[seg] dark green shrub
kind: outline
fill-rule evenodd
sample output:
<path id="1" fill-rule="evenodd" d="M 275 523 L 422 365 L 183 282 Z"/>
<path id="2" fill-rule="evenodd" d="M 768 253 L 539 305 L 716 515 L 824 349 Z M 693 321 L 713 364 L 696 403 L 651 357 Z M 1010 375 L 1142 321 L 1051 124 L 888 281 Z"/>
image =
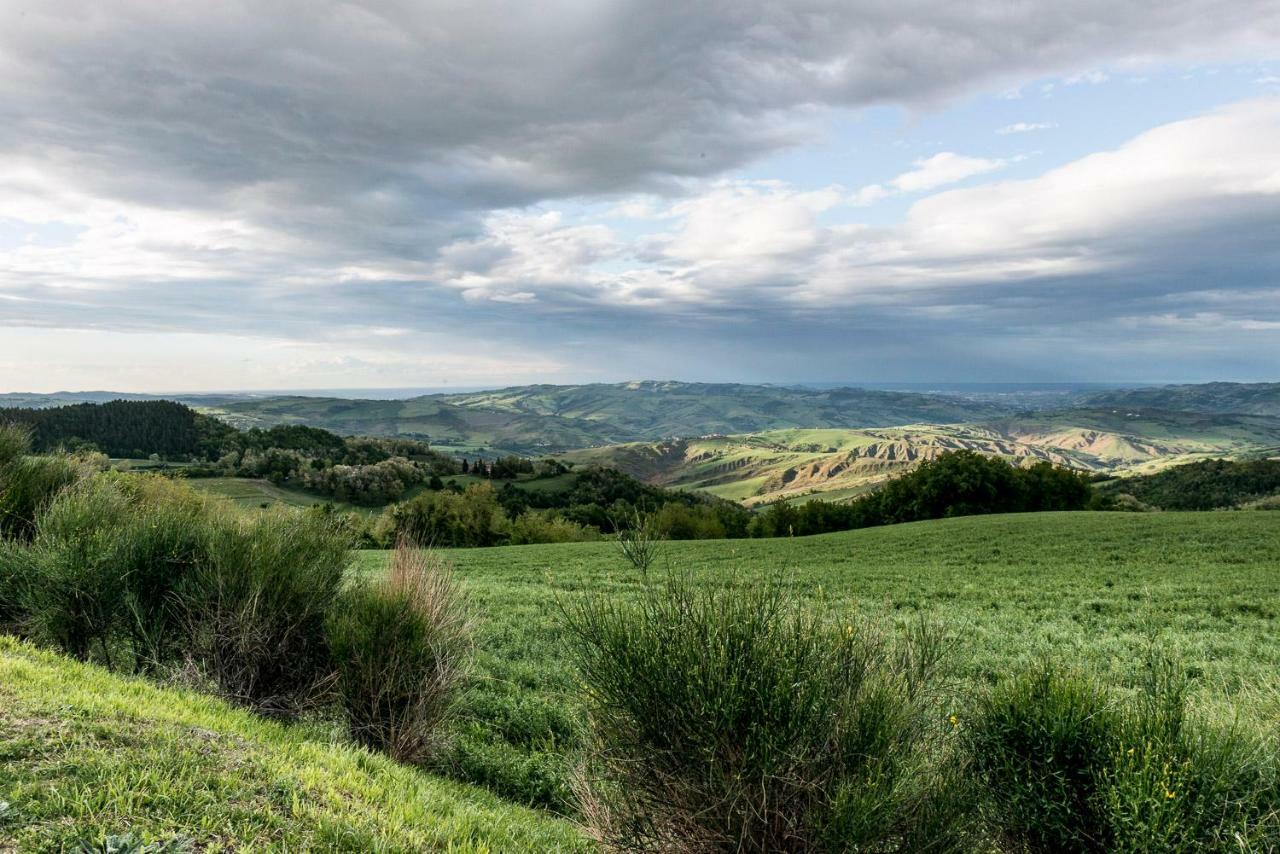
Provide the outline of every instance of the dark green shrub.
<path id="1" fill-rule="evenodd" d="M 321 516 L 280 511 L 233 519 L 211 528 L 206 543 L 207 557 L 183 592 L 183 609 L 188 618 L 192 652 L 225 697 L 268 715 L 291 716 L 315 701 L 331 673 L 325 623 L 339 592 L 350 557 L 345 533 Z"/>
<path id="2" fill-rule="evenodd" d="M 388 572 L 379 582 L 358 586 L 345 592 L 328 621 L 328 635 L 336 673 L 336 694 L 355 741 L 386 753 L 401 762 L 420 763 L 431 757 L 438 742 L 439 727 L 449 710 L 465 673 L 469 650 L 469 621 L 460 592 L 445 561 L 435 552 L 399 544 L 392 556 Z"/>
<path id="3" fill-rule="evenodd" d="M 190 585 L 205 560 L 211 532 L 225 523 L 221 510 L 186 485 L 158 476 L 121 477 L 118 484 L 129 498 L 131 512 L 122 521 L 115 560 L 124 582 L 123 634 L 134 659 L 134 670 L 149 670 L 158 665 L 177 661 L 188 655 L 187 616 L 179 594 Z"/>
<path id="4" fill-rule="evenodd" d="M 176 595 L 203 558 L 206 530 L 212 519 L 205 502 L 190 489 L 158 477 L 119 477 L 102 475 L 58 496 L 41 516 L 34 541 L 28 553 L 26 576 L 21 587 L 24 610 L 29 613 L 33 634 L 79 658 L 95 656 L 110 667 L 142 671 L 181 657 L 186 650 L 182 616 Z"/>
<path id="5" fill-rule="evenodd" d="M 437 547 L 473 547 L 498 545 L 507 539 L 507 518 L 499 502 L 497 493 L 489 483 L 472 484 L 462 494 L 448 491 L 422 493 L 411 500 L 395 506 L 392 511 L 396 535 L 416 543 Z"/>
<path id="6" fill-rule="evenodd" d="M 76 658 L 87 659 L 92 651 L 98 653 L 108 666 L 113 666 L 112 646 L 125 614 L 126 574 L 118 564 L 124 539 L 122 520 L 131 512 L 126 497 L 111 480 L 96 478 L 54 500 L 42 514 L 32 547 L 34 575 L 24 587 L 24 599 L 36 638 L 55 645 Z"/>
<path id="7" fill-rule="evenodd" d="M 649 849 L 768 851 L 852 850 L 911 851 L 957 849 L 965 837 L 957 779 L 926 767 L 935 731 L 925 706 L 941 647 L 935 632 L 923 627 L 894 643 L 863 626 L 831 625 L 787 604 L 777 586 L 701 591 L 675 580 L 648 589 L 637 606 L 621 605 L 599 597 L 569 610 L 567 614 L 599 747 L 583 796 L 584 813 L 600 835 L 621 847 Z"/>
<path id="8" fill-rule="evenodd" d="M 31 452 L 31 438 L 29 429 L 22 425 L 5 421 L 0 423 L 0 469 L 8 465 Z"/>
<path id="9" fill-rule="evenodd" d="M 1280 784 L 1274 752 L 1239 729 L 1218 727 L 1186 715 L 1185 682 L 1168 661 L 1155 657 L 1149 667 L 1150 678 L 1137 698 L 1122 703 L 1085 675 L 1059 673 L 1048 666 L 1007 682 L 982 701 L 978 715 L 965 725 L 973 769 L 989 793 L 989 809 L 995 833 L 1013 849 L 1046 852 L 1162 852 L 1230 850 L 1274 850 L 1280 841 Z"/>

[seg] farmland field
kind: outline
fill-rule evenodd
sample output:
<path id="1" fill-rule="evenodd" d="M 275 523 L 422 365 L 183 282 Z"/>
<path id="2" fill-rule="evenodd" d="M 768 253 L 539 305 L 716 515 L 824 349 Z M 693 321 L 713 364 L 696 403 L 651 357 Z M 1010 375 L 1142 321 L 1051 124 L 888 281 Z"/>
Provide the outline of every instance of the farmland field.
<path id="1" fill-rule="evenodd" d="M 706 584 L 777 579 L 802 603 L 831 611 L 836 618 L 883 617 L 900 624 L 923 617 L 942 622 L 950 639 L 950 702 L 959 710 L 970 691 L 1042 658 L 1094 668 L 1117 687 L 1135 683 L 1152 644 L 1176 655 L 1192 674 L 1196 704 L 1224 715 L 1237 709 L 1245 721 L 1272 722 L 1280 715 L 1280 639 L 1275 630 L 1280 608 L 1280 514 L 1261 512 L 1143 514 L 1049 513 L 948 519 L 794 539 L 680 542 L 666 544 L 660 563 Z M 564 755 L 580 738 L 577 686 L 560 631 L 559 609 L 585 593 L 631 597 L 641 581 L 609 543 L 586 543 L 449 551 L 480 615 L 478 671 L 465 701 L 457 774 L 492 786 L 515 799 L 554 805 L 566 771 Z M 361 572 L 378 572 L 386 553 L 361 552 L 357 566 Z"/>

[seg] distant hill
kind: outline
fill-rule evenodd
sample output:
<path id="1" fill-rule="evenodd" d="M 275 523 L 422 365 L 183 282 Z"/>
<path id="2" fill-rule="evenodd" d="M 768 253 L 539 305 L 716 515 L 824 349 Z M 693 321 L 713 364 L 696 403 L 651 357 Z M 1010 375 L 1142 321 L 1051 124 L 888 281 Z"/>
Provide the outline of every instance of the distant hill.
<path id="1" fill-rule="evenodd" d="M 1244 383 L 1214 382 L 1213 383 L 1172 385 L 1149 388 L 1114 390 L 1095 393 L 1084 397 L 1083 405 L 1094 408 L 1116 407 L 1130 409 L 1161 410 L 1215 413 L 1237 413 L 1280 417 L 1280 383 Z"/>
<path id="2" fill-rule="evenodd" d="M 966 425 L 919 424 L 885 428 L 839 429 L 793 429 L 700 438 L 634 443 L 575 451 L 564 455 L 569 461 L 611 465 L 650 483 L 699 490 L 752 504 L 816 493 L 831 500 L 860 495 L 891 477 L 950 451 L 971 450 L 1028 464 L 1043 460 L 1079 470 L 1103 473 L 1143 473 L 1201 459 L 1265 454 L 1280 449 L 1280 419 L 1259 416 L 1164 412 L 1115 413 L 1110 410 L 1071 410 L 1055 413 L 1030 413 Z"/>
<path id="3" fill-rule="evenodd" d="M 487 448 L 532 454 L 627 442 L 805 427 L 871 427 L 910 423 L 952 423 L 987 419 L 1011 413 L 1009 408 L 996 403 L 963 399 L 955 396 L 843 388 L 818 390 L 763 385 L 645 382 L 569 386 L 537 385 L 461 394 L 432 395 L 403 400 L 353 400 L 333 398 L 286 397 L 234 400 L 205 410 L 239 427 L 300 423 L 344 433 L 429 439 L 436 447 Z"/>

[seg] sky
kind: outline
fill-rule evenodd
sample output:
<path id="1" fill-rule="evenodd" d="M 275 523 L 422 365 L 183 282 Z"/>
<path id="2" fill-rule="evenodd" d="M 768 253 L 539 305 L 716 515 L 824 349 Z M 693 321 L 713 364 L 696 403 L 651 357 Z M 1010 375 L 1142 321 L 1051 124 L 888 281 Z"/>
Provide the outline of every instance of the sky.
<path id="1" fill-rule="evenodd" d="M 152 0 L 0 0 L 0 391 L 162 391 L 477 386 L 661 379 L 760 382 L 1171 382 L 1280 380 L 1280 0 L 984 0 L 978 4 L 928 0 L 620 0 L 156 3 Z"/>

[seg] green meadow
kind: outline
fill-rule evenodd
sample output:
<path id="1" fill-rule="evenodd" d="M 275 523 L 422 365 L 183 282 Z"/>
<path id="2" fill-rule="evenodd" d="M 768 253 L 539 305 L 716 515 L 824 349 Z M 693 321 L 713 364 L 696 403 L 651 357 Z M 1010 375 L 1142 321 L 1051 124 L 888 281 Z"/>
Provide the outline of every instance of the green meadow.
<path id="1" fill-rule="evenodd" d="M 133 840 L 189 840 L 221 850 L 362 850 L 559 851 L 588 847 L 571 784 L 587 741 L 583 695 L 564 628 L 563 611 L 587 595 L 635 600 L 647 583 L 608 542 L 447 551 L 477 619 L 475 662 L 448 730 L 447 748 L 422 771 L 351 746 L 335 721 L 322 717 L 288 725 L 267 721 L 208 696 L 106 672 L 6 638 L 0 644 L 0 802 L 0 840 L 12 850 L 101 850 Z M 851 624 L 865 620 L 904 627 L 922 619 L 943 627 L 946 638 L 945 679 L 931 713 L 961 729 L 983 690 L 1009 674 L 1047 660 L 1096 672 L 1122 695 L 1139 684 L 1151 649 L 1173 657 L 1191 675 L 1191 706 L 1210 718 L 1267 734 L 1280 714 L 1280 640 L 1275 631 L 1280 598 L 1280 516 L 1264 512 L 1048 513 L 946 519 L 803 538 L 665 543 L 649 581 L 668 573 L 686 574 L 695 586 L 780 584 L 789 598 Z M 356 553 L 352 578 L 382 573 L 388 553 Z"/>
<path id="2" fill-rule="evenodd" d="M 1177 658 L 1193 677 L 1193 703 L 1212 715 L 1263 725 L 1280 718 L 1280 639 L 1275 630 L 1280 604 L 1280 515 L 1263 512 L 1154 513 L 1044 513 L 947 519 L 793 539 L 668 542 L 654 572 L 688 573 L 697 585 L 755 584 L 774 579 L 800 602 L 850 620 L 871 616 L 902 625 L 924 618 L 941 624 L 948 638 L 948 698 L 937 711 L 943 718 L 965 707 L 975 691 L 1012 672 L 1047 659 L 1097 670 L 1107 682 L 1125 690 L 1139 681 L 1153 645 Z M 641 590 L 643 581 L 609 542 L 448 551 L 479 615 L 477 668 L 466 696 L 448 773 L 489 786 L 512 799 L 562 810 L 572 755 L 582 736 L 581 696 L 562 631 L 561 610 L 578 597 L 599 594 L 630 599 Z M 358 572 L 380 572 L 386 552 L 359 552 Z"/>

